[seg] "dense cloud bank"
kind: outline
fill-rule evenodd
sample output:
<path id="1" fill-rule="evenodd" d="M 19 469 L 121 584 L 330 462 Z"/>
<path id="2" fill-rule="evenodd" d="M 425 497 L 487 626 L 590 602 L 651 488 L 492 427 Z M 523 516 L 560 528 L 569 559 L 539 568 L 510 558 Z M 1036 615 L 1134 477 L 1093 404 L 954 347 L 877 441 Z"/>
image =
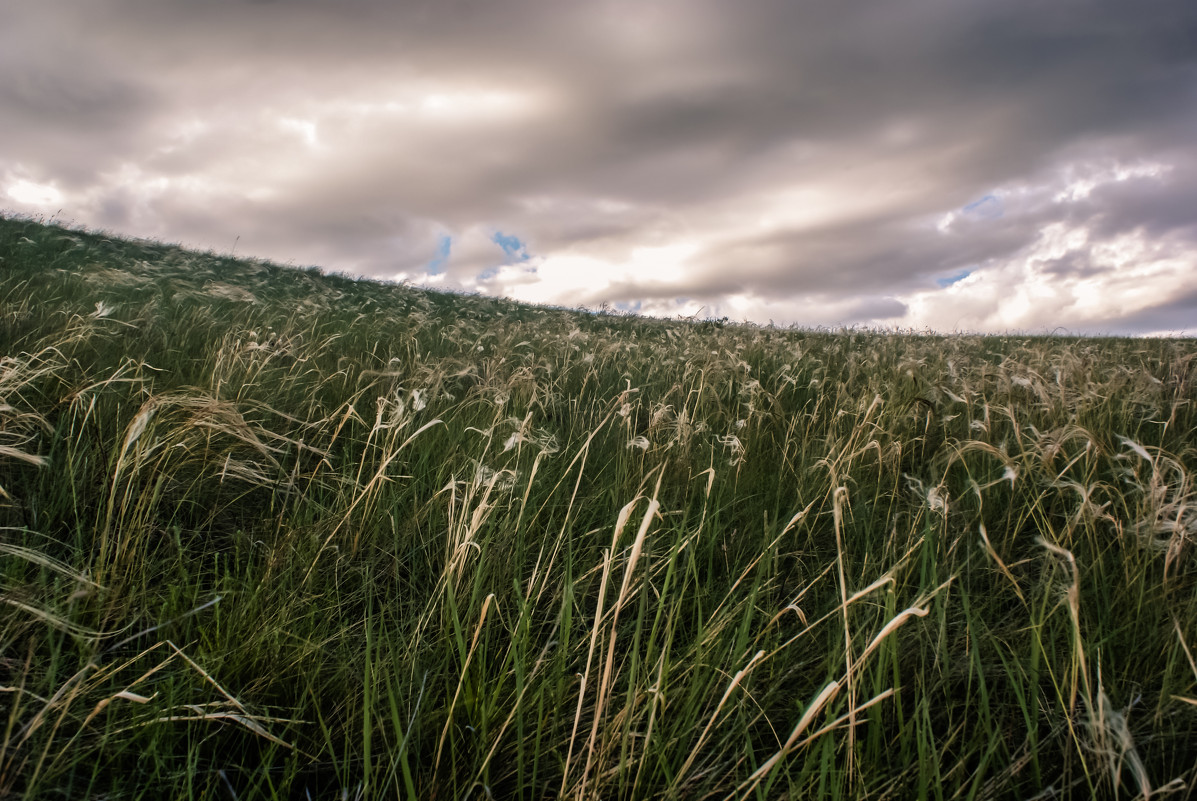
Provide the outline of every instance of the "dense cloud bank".
<path id="1" fill-rule="evenodd" d="M 1197 7 L 1186 0 L 1150 3 L 911 0 L 866 3 L 696 0 L 485 3 L 481 2 L 78 0 L 0 11 L 0 205 L 130 233 L 345 271 L 562 304 L 609 305 L 656 314 L 699 314 L 809 325 L 898 325 L 953 330 L 1064 329 L 1096 333 L 1197 332 L 1197 40 Z"/>

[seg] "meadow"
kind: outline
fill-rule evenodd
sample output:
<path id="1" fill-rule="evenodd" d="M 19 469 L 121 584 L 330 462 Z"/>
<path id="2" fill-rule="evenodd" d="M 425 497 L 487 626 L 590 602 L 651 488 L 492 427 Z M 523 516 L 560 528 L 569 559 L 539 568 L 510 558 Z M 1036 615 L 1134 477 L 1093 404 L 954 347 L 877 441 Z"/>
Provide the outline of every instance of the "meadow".
<path id="1" fill-rule="evenodd" d="M 84 799 L 818 799 L 1191 798 L 1197 777 L 1197 433 L 1197 341 L 813 331 L 533 307 L 476 296 L 447 295 L 9 218 L 0 219 L 0 797 Z"/>

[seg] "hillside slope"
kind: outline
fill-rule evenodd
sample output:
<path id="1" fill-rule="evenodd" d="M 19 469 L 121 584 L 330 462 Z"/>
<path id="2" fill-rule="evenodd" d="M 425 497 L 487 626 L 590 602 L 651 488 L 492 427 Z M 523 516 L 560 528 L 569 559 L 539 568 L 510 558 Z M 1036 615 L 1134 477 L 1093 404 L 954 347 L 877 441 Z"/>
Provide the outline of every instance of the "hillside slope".
<path id="1" fill-rule="evenodd" d="M 793 331 L 543 309 L 479 297 L 442 295 L 9 219 L 0 223 L 0 797 L 139 798 L 924 798 L 1129 797 L 1197 781 L 1197 493 L 1197 346 L 1193 341 L 931 336 Z"/>

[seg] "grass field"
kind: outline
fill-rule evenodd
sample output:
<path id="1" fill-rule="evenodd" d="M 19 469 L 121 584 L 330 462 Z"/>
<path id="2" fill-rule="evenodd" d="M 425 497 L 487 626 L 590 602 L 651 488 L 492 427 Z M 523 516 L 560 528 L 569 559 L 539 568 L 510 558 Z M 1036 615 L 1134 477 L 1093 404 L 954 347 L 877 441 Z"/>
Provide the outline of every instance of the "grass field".
<path id="1" fill-rule="evenodd" d="M 942 336 L 788 330 L 537 308 L 480 297 L 437 294 L 9 219 L 0 223 L 0 798 L 807 799 L 1191 798 L 1197 777 L 1197 433 L 1197 343 L 1189 340 Z"/>

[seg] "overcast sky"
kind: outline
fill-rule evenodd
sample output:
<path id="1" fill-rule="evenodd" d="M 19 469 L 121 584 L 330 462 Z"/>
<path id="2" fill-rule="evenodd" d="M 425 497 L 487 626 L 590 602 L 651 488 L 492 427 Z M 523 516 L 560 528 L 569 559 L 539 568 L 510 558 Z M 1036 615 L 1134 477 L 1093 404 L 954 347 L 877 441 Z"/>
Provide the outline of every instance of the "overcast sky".
<path id="1" fill-rule="evenodd" d="M 0 5 L 0 208 L 133 235 L 347 273 L 557 304 L 810 326 L 864 325 L 957 331 L 1197 334 L 1197 3 L 1188 0 L 409 0 L 49 0 Z"/>

